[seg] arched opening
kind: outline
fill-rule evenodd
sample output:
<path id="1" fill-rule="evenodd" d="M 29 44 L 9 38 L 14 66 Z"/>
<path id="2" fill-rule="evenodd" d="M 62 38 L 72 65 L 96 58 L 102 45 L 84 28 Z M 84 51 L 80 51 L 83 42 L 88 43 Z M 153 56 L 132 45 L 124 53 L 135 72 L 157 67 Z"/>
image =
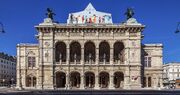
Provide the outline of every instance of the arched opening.
<path id="1" fill-rule="evenodd" d="M 106 72 L 101 72 L 99 75 L 99 83 L 101 88 L 107 88 L 109 83 L 109 74 Z"/>
<path id="2" fill-rule="evenodd" d="M 121 64 L 124 63 L 124 44 L 121 42 L 116 42 L 114 45 L 114 62 L 117 63 Z"/>
<path id="3" fill-rule="evenodd" d="M 80 86 L 80 80 L 81 82 L 80 77 L 80 73 L 76 72 L 72 72 L 70 75 L 70 83 L 71 87 L 75 88 L 79 88 Z"/>
<path id="4" fill-rule="evenodd" d="M 85 63 L 88 64 L 93 64 L 95 61 L 95 56 L 96 58 L 95 53 L 95 47 L 94 43 L 90 42 L 86 42 L 88 43 L 85 43 L 84 49 L 85 47 L 84 51 L 84 55 Z"/>
<path id="5" fill-rule="evenodd" d="M 117 88 L 122 88 L 123 86 L 124 78 L 124 74 L 121 72 L 115 72 L 114 75 L 114 87 Z"/>
<path id="6" fill-rule="evenodd" d="M 78 42 L 74 42 L 70 44 L 70 60 L 71 64 L 75 64 L 73 63 L 77 64 L 75 63 L 79 64 L 80 63 L 81 55 L 81 46 Z"/>
<path id="7" fill-rule="evenodd" d="M 106 64 L 109 63 L 110 57 L 110 47 L 108 43 L 104 41 L 105 42 L 101 42 L 99 46 L 99 60 L 101 64 L 104 63 Z"/>
<path id="8" fill-rule="evenodd" d="M 95 76 L 93 72 L 86 72 L 85 75 L 85 87 L 89 88 L 93 88 L 95 85 Z"/>
<path id="9" fill-rule="evenodd" d="M 35 87 L 36 85 L 36 77 L 32 76 L 27 76 L 26 79 L 26 87 Z"/>
<path id="10" fill-rule="evenodd" d="M 65 64 L 66 60 L 66 44 L 63 42 L 57 42 L 55 50 L 55 52 L 56 56 L 55 54 L 56 62 L 64 62 Z"/>
<path id="11" fill-rule="evenodd" d="M 66 74 L 63 72 L 56 72 L 56 87 L 59 88 L 64 88 L 66 84 Z"/>

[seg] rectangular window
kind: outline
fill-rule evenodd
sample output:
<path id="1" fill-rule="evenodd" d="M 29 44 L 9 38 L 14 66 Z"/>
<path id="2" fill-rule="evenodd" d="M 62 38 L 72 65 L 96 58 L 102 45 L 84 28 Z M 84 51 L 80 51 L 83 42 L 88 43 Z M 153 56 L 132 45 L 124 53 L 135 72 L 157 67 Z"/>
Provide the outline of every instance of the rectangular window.
<path id="1" fill-rule="evenodd" d="M 28 67 L 35 67 L 35 57 L 28 57 Z"/>
<path id="2" fill-rule="evenodd" d="M 144 58 L 144 66 L 147 67 L 151 67 L 151 58 L 152 57 L 146 56 Z"/>

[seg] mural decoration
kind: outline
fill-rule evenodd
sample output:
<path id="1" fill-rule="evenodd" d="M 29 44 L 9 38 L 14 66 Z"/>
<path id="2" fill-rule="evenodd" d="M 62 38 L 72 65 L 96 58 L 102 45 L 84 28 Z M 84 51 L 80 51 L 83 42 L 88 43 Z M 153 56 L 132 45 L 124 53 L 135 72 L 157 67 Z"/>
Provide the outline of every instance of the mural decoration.
<path id="1" fill-rule="evenodd" d="M 67 21 L 68 24 L 86 24 L 90 23 L 99 24 L 101 23 L 102 24 L 106 23 L 104 24 L 112 24 L 112 19 L 111 14 L 97 11 L 96 10 L 92 5 L 91 2 L 86 8 L 84 11 L 74 13 L 70 13 L 69 16 L 68 20 Z"/>

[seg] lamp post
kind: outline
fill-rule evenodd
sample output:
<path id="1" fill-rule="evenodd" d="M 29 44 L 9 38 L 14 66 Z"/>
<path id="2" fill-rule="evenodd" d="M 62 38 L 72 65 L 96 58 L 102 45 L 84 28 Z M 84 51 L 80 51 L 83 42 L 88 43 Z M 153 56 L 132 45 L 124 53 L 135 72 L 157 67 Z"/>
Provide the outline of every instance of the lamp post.
<path id="1" fill-rule="evenodd" d="M 177 24 L 177 25 L 175 33 L 179 33 L 180 31 L 180 27 L 179 29 L 180 23 L 179 21 Z"/>
<path id="2" fill-rule="evenodd" d="M 14 78 L 11 78 L 11 84 L 13 87 L 13 84 Z"/>
<path id="3" fill-rule="evenodd" d="M 3 24 L 0 22 L 0 32 L 5 33 Z"/>
<path id="4" fill-rule="evenodd" d="M 3 81 L 3 86 L 5 86 L 5 79 L 1 80 Z"/>

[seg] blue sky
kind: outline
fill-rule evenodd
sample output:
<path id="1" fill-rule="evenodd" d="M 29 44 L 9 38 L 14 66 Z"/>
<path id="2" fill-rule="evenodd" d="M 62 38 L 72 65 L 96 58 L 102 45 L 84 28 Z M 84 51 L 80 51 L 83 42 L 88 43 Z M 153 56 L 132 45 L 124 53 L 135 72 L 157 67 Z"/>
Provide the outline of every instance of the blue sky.
<path id="1" fill-rule="evenodd" d="M 122 23 L 125 19 L 124 13 L 128 7 L 132 7 L 135 11 L 135 17 L 138 21 L 146 26 L 146 27 L 143 33 L 145 36 L 142 42 L 145 43 L 163 43 L 164 47 L 164 63 L 169 62 L 180 62 L 180 33 L 175 35 L 174 31 L 176 30 L 177 22 L 180 21 L 180 0 L 0 0 L 0 20 L 4 25 L 6 33 L 4 34 L 0 34 L 0 52 L 5 52 L 11 55 L 16 55 L 16 45 L 19 43 L 37 43 L 37 39 L 33 36 L 38 33 L 33 26 L 37 25 L 42 22 L 45 17 L 46 8 L 49 7 L 54 10 L 56 14 L 55 19 L 61 23 L 65 23 L 69 13 L 84 10 L 85 7 L 91 2 L 94 7 L 99 11 L 107 12 L 112 14 L 113 22 L 116 23 Z"/>

